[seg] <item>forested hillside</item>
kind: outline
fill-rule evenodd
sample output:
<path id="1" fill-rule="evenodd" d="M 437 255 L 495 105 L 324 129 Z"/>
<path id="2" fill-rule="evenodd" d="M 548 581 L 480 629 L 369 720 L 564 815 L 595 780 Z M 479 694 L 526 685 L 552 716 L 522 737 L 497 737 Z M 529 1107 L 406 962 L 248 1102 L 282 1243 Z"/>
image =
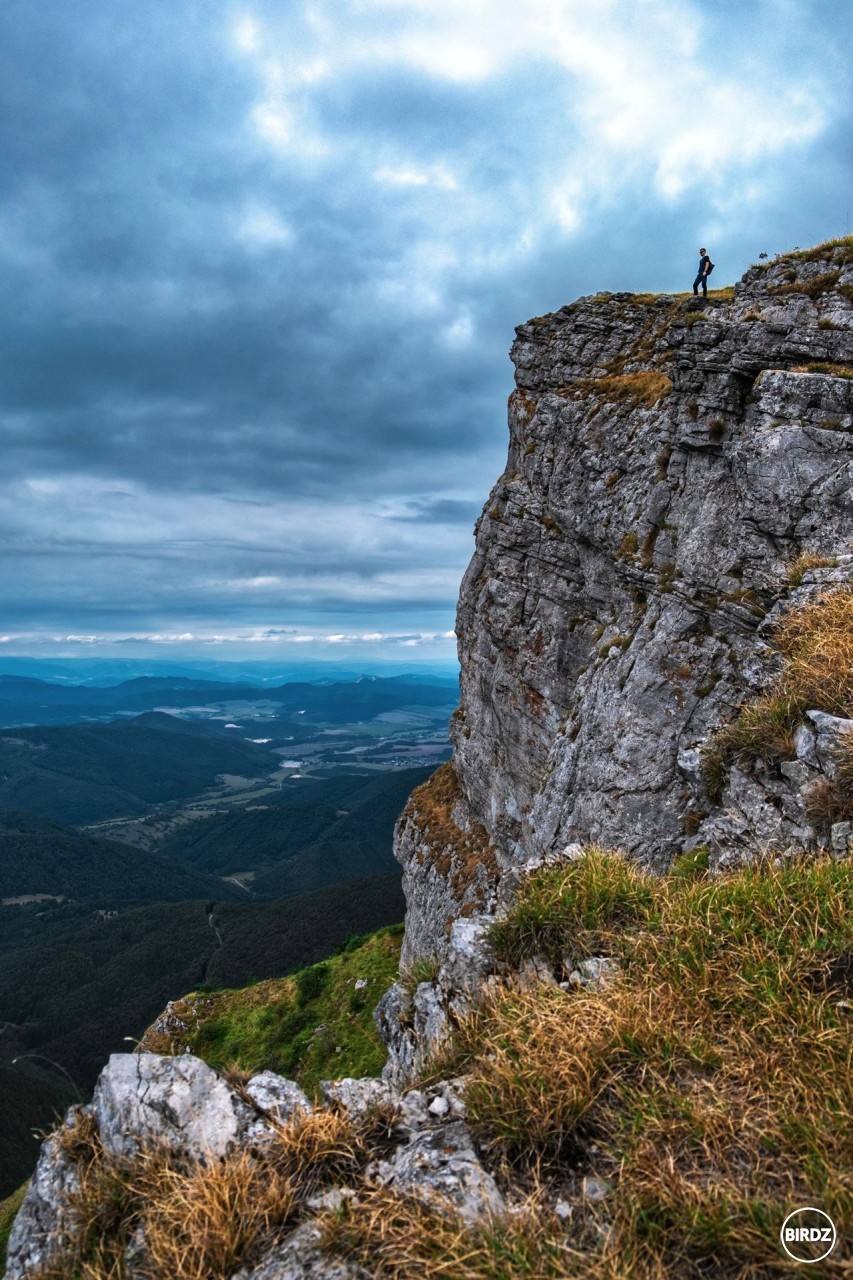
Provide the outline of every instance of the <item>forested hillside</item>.
<path id="1" fill-rule="evenodd" d="M 405 908 L 398 871 L 349 884 L 344 892 L 337 886 L 280 902 L 218 905 L 210 916 L 208 902 L 153 904 L 122 913 L 118 917 L 81 925 L 57 943 L 13 947 L 0 952 L 0 1017 L 8 1021 L 0 1043 L 0 1064 L 22 1053 L 39 1053 L 68 1072 L 82 1090 L 88 1089 L 110 1052 L 127 1050 L 126 1036 L 138 1037 L 169 1000 L 200 986 L 239 987 L 255 980 L 279 976 L 327 958 L 353 934 L 361 934 L 402 921 Z M 0 1197 L 14 1190 L 31 1168 L 17 1159 L 7 1167 L 0 1146 Z M 39 1122 L 49 1124 L 52 1102 Z M 12 1120 L 0 1112 L 0 1126 Z M 61 1075 L 57 1073 L 53 1088 L 60 1088 Z"/>
<path id="2" fill-rule="evenodd" d="M 159 854 L 175 862 L 220 876 L 253 871 L 250 887 L 255 896 L 269 898 L 290 896 L 327 885 L 377 874 L 396 868 L 392 850 L 394 824 L 411 790 L 430 776 L 428 768 L 385 773 L 372 777 L 343 776 L 267 797 L 269 807 L 251 807 L 225 812 L 182 826 L 156 846 Z"/>
<path id="3" fill-rule="evenodd" d="M 194 725 L 165 714 L 152 713 L 113 723 L 23 728 L 7 731 L 0 739 L 0 810 L 20 810 L 40 815 L 68 825 L 91 823 L 103 819 L 144 813 L 153 804 L 181 799 L 212 785 L 220 772 L 256 777 L 272 771 L 276 762 L 264 748 L 209 727 Z"/>
<path id="4" fill-rule="evenodd" d="M 113 905 L 131 901 L 177 901 L 195 898 L 238 899 L 246 897 L 240 889 L 213 877 L 117 842 L 93 838 L 34 815 L 11 811 L 0 814 L 0 900 L 41 895 Z"/>

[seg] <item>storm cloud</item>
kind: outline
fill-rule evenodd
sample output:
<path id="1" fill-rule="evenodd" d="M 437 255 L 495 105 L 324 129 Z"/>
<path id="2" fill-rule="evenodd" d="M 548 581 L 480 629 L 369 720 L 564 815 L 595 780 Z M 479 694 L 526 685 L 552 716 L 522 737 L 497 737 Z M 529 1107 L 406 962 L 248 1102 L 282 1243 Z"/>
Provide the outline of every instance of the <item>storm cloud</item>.
<path id="1" fill-rule="evenodd" d="M 471 525 L 505 459 L 505 400 L 513 382 L 506 355 L 516 323 L 599 289 L 672 290 L 689 285 L 699 242 L 711 245 L 720 284 L 733 280 L 758 256 L 845 233 L 852 171 L 848 49 L 853 15 L 847 2 L 713 0 L 447 0 L 349 0 L 212 5 L 194 0 L 8 2 L 2 10 L 0 246 L 4 304 L 0 313 L 0 532 L 3 542 L 1 639 L 8 653 L 133 644 L 358 646 L 378 653 L 403 645 L 451 655 L 454 597 L 471 549 Z"/>

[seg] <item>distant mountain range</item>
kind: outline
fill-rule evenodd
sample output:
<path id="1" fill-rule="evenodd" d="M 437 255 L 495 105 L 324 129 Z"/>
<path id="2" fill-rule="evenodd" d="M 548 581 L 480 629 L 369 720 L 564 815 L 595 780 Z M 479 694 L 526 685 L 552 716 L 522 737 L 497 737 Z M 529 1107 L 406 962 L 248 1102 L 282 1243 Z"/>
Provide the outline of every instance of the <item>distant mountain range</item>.
<path id="1" fill-rule="evenodd" d="M 107 686 L 58 683 L 23 674 L 0 674 L 0 728 L 19 725 L 68 723 L 89 718 L 104 719 L 124 713 L 137 713 L 165 707 L 177 709 L 210 704 L 268 701 L 275 704 L 280 715 L 299 713 L 311 719 L 340 724 L 371 718 L 410 703 L 430 708 L 456 702 L 457 682 L 452 678 L 406 676 L 392 677 L 362 677 L 353 681 L 291 682 L 275 685 L 262 685 L 246 682 L 231 683 L 182 675 L 142 676 Z"/>
<path id="2" fill-rule="evenodd" d="M 365 677 L 396 678 L 423 683 L 455 681 L 459 678 L 456 662 L 395 663 L 362 661 L 360 667 L 349 667 L 339 661 L 312 661 L 301 658 L 297 661 L 247 661 L 196 659 L 177 661 L 173 659 L 112 658 L 79 656 L 66 660 L 17 656 L 4 653 L 0 659 L 0 676 L 4 673 L 75 685 L 103 686 L 114 685 L 141 676 L 170 677 L 179 676 L 202 680 L 252 684 L 257 686 L 280 685 L 288 681 L 327 683 L 354 682 Z"/>

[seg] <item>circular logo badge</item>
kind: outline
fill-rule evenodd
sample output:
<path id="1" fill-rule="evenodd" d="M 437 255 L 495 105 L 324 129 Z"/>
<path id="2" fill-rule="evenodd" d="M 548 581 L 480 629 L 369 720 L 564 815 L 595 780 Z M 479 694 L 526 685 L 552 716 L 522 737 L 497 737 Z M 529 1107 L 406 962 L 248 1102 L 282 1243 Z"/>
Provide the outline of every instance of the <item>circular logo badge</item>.
<path id="1" fill-rule="evenodd" d="M 791 1212 L 784 1222 L 780 1231 L 780 1239 L 786 1253 L 795 1261 L 805 1263 L 816 1263 L 827 1257 L 835 1246 L 837 1236 L 835 1226 L 828 1214 L 821 1210 L 813 1207 L 804 1207 Z"/>

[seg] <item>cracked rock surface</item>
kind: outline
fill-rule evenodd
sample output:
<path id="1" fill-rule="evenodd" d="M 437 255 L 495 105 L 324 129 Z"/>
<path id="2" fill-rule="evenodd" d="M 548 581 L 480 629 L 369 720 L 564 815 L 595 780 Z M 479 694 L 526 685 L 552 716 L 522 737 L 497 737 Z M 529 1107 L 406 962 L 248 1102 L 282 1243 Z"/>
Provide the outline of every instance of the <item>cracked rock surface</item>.
<path id="1" fill-rule="evenodd" d="M 504 1206 L 503 1197 L 483 1165 L 466 1122 L 461 1080 L 444 1081 L 424 1090 L 401 1092 L 380 1079 L 344 1079 L 323 1084 L 326 1103 L 359 1126 L 380 1114 L 389 1122 L 388 1136 L 354 1186 L 330 1185 L 306 1202 L 302 1219 L 281 1239 L 268 1242 L 260 1256 L 234 1272 L 230 1280 L 370 1280 L 368 1271 L 322 1250 L 322 1228 L 312 1215 L 352 1202 L 356 1212 L 361 1189 L 384 1186 L 440 1203 L 469 1221 L 484 1219 Z M 112 1056 L 98 1081 L 92 1106 L 70 1109 L 67 1126 L 82 1118 L 93 1121 L 103 1151 L 120 1162 L 129 1163 L 152 1143 L 183 1165 L 242 1152 L 255 1159 L 263 1141 L 273 1139 L 267 1116 L 277 1123 L 312 1108 L 298 1084 L 265 1071 L 237 1091 L 199 1059 L 186 1055 L 171 1058 L 141 1053 Z M 76 1164 L 55 1135 L 43 1143 L 39 1162 L 12 1231 L 5 1280 L 36 1280 L 46 1266 L 55 1266 L 83 1228 L 73 1202 L 80 1183 Z M 127 1256 L 129 1274 L 151 1275 L 145 1264 L 145 1222 L 141 1222 Z M 139 1273 L 130 1254 L 143 1261 Z"/>
<path id="2" fill-rule="evenodd" d="M 710 800 L 702 780 L 701 756 L 710 734 L 776 679 L 780 659 L 772 643 L 772 623 L 780 612 L 825 588 L 853 581 L 853 380 L 842 374 L 853 362 L 853 269 L 846 250 L 828 248 L 748 271 L 728 298 L 690 299 L 626 294 L 599 294 L 520 326 L 512 351 L 517 385 L 509 401 L 509 458 L 476 526 L 476 549 L 460 590 L 457 625 L 462 699 L 452 724 L 457 801 L 446 817 L 483 830 L 488 855 L 461 862 L 445 823 L 433 825 L 412 805 L 399 825 L 397 844 L 408 904 L 404 961 L 447 956 L 452 922 L 461 914 L 493 912 L 521 866 L 557 856 L 577 845 L 599 842 L 659 870 L 698 844 L 709 845 L 713 862 L 735 859 L 756 839 L 781 848 L 815 848 L 816 834 L 803 814 L 802 791 L 818 758 L 787 776 L 732 776 L 720 802 Z M 805 551 L 833 560 L 791 586 L 790 563 Z"/>

